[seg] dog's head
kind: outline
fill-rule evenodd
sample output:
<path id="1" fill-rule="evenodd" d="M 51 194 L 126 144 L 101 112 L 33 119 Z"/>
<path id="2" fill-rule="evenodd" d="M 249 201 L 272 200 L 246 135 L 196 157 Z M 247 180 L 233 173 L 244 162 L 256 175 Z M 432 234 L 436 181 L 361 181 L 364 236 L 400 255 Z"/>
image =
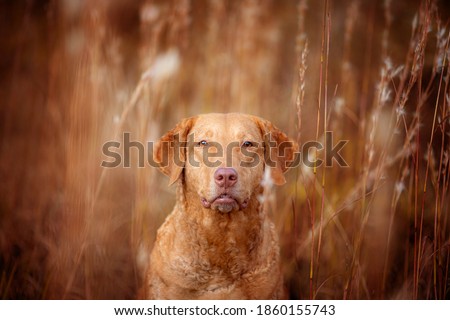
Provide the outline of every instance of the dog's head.
<path id="1" fill-rule="evenodd" d="M 244 209 L 260 183 L 265 169 L 269 169 L 274 184 L 280 185 L 285 183 L 284 174 L 292 163 L 297 149 L 297 144 L 291 140 L 281 131 L 268 121 L 258 117 L 239 113 L 207 114 L 185 119 L 178 123 L 175 128 L 166 133 L 156 145 L 154 154 L 155 159 L 163 173 L 169 176 L 171 184 L 178 180 L 183 172 L 186 189 L 197 195 L 198 199 L 204 207 L 226 213 L 235 210 Z"/>

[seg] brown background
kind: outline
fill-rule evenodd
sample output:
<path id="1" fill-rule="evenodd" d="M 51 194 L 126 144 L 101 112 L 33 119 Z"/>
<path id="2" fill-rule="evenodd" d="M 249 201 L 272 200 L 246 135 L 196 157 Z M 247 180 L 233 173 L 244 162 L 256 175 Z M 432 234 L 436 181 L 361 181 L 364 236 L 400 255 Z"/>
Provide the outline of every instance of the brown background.
<path id="1" fill-rule="evenodd" d="M 102 145 L 128 131 L 140 142 L 154 141 L 182 118 L 199 113 L 236 111 L 256 114 L 270 120 L 300 142 L 323 139 L 323 130 L 332 130 L 334 140 L 349 140 L 342 154 L 350 167 L 318 168 L 315 176 L 309 167 L 290 170 L 287 185 L 277 189 L 269 204 L 281 238 L 284 271 L 291 298 L 364 299 L 397 298 L 449 298 L 449 134 L 448 66 L 439 69 L 438 59 L 445 56 L 448 28 L 439 42 L 436 36 L 448 22 L 450 10 L 447 1 L 386 1 L 330 0 L 326 10 L 324 1 L 265 0 L 77 1 L 28 1 L 0 1 L 0 298 L 26 298 L 97 298 L 126 299 L 135 297 L 156 231 L 174 204 L 174 189 L 166 187 L 168 180 L 156 168 L 129 168 L 101 169 Z M 176 72 L 164 78 L 139 79 L 167 52 L 174 52 L 180 64 Z M 295 98 L 304 93 L 299 114 Z M 307 42 L 308 51 L 304 65 L 300 61 Z M 299 81 L 299 70 L 306 68 L 304 81 Z M 436 120 L 431 137 L 435 108 Z M 416 13 L 416 29 L 412 29 Z M 398 74 L 393 71 L 403 65 Z"/>

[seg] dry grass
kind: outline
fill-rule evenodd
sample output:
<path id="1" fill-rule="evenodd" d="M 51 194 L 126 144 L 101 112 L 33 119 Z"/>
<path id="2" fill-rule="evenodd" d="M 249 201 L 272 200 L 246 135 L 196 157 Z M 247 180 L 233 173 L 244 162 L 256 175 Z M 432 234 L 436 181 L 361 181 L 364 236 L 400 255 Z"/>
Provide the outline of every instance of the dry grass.
<path id="1" fill-rule="evenodd" d="M 269 119 L 301 143 L 312 140 L 325 141 L 325 131 L 333 131 L 333 141 L 349 140 L 342 153 L 349 167 L 301 167 L 290 170 L 287 184 L 277 190 L 271 208 L 282 241 L 283 267 L 291 298 L 346 299 L 450 299 L 450 231 L 449 206 L 450 112 L 449 27 L 450 8 L 442 1 L 365 1 L 361 0 L 287 1 L 259 0 L 229 1 L 220 0 L 122 1 L 55 1 L 1 2 L 2 48 L 1 60 L 0 247 L 0 298 L 133 298 L 142 282 L 141 276 L 157 229 L 174 203 L 174 189 L 167 187 L 167 179 L 154 168 L 138 169 L 135 154 L 130 168 L 101 169 L 103 143 L 130 131 L 135 141 L 154 141 L 183 117 L 199 113 L 237 111 L 256 114 Z M 318 151 L 313 155 L 323 159 L 326 155 Z"/>

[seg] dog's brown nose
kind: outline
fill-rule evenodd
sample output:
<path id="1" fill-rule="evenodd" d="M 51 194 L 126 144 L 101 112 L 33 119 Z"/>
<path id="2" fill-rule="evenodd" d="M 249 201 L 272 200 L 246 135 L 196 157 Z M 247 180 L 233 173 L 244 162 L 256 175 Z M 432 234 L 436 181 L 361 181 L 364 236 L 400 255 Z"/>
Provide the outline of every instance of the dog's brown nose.
<path id="1" fill-rule="evenodd" d="M 231 187 L 236 183 L 238 179 L 238 175 L 235 169 L 231 168 L 221 168 L 217 169 L 214 175 L 215 183 L 220 187 L 226 188 Z"/>

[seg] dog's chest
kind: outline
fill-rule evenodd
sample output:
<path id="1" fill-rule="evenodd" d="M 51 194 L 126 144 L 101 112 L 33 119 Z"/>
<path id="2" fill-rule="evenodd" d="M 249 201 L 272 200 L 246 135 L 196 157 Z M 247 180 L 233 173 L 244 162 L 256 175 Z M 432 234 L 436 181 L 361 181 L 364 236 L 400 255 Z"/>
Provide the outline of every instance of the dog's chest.
<path id="1" fill-rule="evenodd" d="M 260 232 L 257 228 L 243 228 L 237 232 L 235 227 L 231 232 L 229 226 L 221 225 L 216 227 L 205 228 L 204 226 L 197 228 L 192 228 L 183 235 L 178 237 L 174 245 L 172 253 L 169 258 L 172 271 L 176 273 L 183 279 L 184 285 L 195 288 L 204 287 L 226 286 L 239 280 L 254 267 L 259 242 L 261 237 Z"/>

